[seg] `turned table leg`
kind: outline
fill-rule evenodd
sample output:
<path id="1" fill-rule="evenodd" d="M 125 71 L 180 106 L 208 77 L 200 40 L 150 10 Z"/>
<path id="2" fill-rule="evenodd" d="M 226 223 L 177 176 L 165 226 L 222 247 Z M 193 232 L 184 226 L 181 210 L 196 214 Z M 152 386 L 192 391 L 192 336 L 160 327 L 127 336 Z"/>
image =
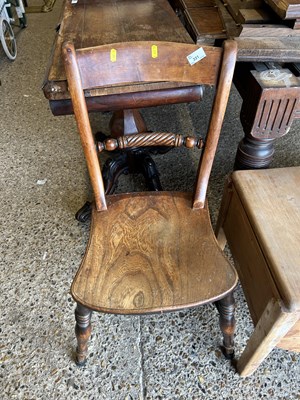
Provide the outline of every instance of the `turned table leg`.
<path id="1" fill-rule="evenodd" d="M 138 109 L 130 109 L 128 110 L 120 110 L 114 112 L 110 122 L 110 132 L 112 137 L 116 138 L 123 135 L 130 134 L 134 134 L 147 131 L 146 125 L 144 120 L 141 114 Z"/>
<path id="2" fill-rule="evenodd" d="M 239 144 L 236 155 L 234 170 L 248 169 L 252 169 L 267 168 L 270 164 L 272 160 L 274 152 L 274 143 L 275 139 L 258 139 L 250 135 L 252 134 L 245 134 L 245 136 Z"/>
<path id="3" fill-rule="evenodd" d="M 76 359 L 76 364 L 80 366 L 84 365 L 86 361 L 87 356 L 88 348 L 87 344 L 91 334 L 91 316 L 92 312 L 88 309 L 81 305 L 82 304 L 77 303 L 77 306 L 75 312 L 75 317 L 76 323 L 75 328 L 75 332 L 77 340 Z"/>
<path id="4" fill-rule="evenodd" d="M 243 99 L 240 117 L 244 130 L 245 136 L 239 145 L 236 156 L 235 165 L 235 169 L 256 169 L 269 167 L 273 157 L 274 151 L 274 144 L 276 139 L 288 133 L 294 119 L 298 117 L 300 109 L 300 87 L 299 80 L 289 69 L 262 63 L 238 63 L 235 70 L 234 83 Z"/>

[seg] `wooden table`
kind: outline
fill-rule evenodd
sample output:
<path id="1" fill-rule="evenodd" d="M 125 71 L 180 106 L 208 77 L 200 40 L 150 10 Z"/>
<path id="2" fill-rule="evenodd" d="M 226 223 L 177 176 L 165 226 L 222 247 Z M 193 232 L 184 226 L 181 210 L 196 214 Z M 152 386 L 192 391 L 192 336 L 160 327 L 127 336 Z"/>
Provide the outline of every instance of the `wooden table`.
<path id="1" fill-rule="evenodd" d="M 183 24 L 195 42 L 215 45 L 226 38 L 234 38 L 238 43 L 238 61 L 234 78 L 234 82 L 243 100 L 241 119 L 245 135 L 239 146 L 236 157 L 235 169 L 242 169 L 261 168 L 269 166 L 274 152 L 274 143 L 276 139 L 288 133 L 293 121 L 300 117 L 300 0 L 169 0 Z"/>
<path id="2" fill-rule="evenodd" d="M 234 37 L 239 46 L 237 64 L 234 82 L 243 99 L 241 118 L 244 131 L 244 136 L 237 151 L 235 169 L 268 167 L 273 157 L 275 140 L 288 132 L 294 119 L 300 118 L 300 29 L 297 29 L 300 16 L 299 8 L 295 7 L 296 0 L 286 0 L 286 10 L 277 15 L 273 9 L 262 0 L 228 0 L 225 5 L 219 0 L 81 0 L 76 4 L 72 5 L 70 0 L 65 0 L 60 23 L 43 89 L 54 115 L 63 115 L 72 113 L 72 108 L 61 58 L 61 43 L 68 38 L 74 41 L 76 47 L 85 47 L 121 41 L 140 40 L 164 40 L 169 41 L 207 43 L 218 46 L 225 37 Z M 145 130 L 145 124 L 135 107 L 146 107 L 155 105 L 194 101 L 201 99 L 201 87 L 184 87 L 174 84 L 151 83 L 146 85 L 125 86 L 114 88 L 95 89 L 86 94 L 87 104 L 90 111 L 117 110 L 112 121 L 112 132 L 116 135 L 124 132 Z M 267 0 L 273 4 L 278 0 Z M 262 14 L 265 20 L 256 16 Z M 253 20 L 253 13 L 257 19 Z M 263 12 L 260 12 L 263 3 Z"/>
<path id="3" fill-rule="evenodd" d="M 193 42 L 171 7 L 167 0 L 81 0 L 77 3 L 72 5 L 70 0 L 65 0 L 58 31 L 45 81 L 43 87 L 44 94 L 50 102 L 50 106 L 54 115 L 63 115 L 72 113 L 72 107 L 67 87 L 66 78 L 61 56 L 61 47 L 64 40 L 72 40 L 77 48 L 87 47 L 124 41 L 145 40 L 159 40 L 191 43 Z M 144 107 L 162 104 L 199 100 L 201 96 L 201 88 L 193 86 L 181 88 L 179 84 L 152 83 L 131 86 L 109 87 L 93 90 L 86 94 L 88 107 L 90 111 L 118 110 L 135 108 L 138 101 L 140 107 Z"/>
<path id="4" fill-rule="evenodd" d="M 237 363 L 237 370 L 243 376 L 247 376 L 253 373 L 275 346 L 287 350 L 300 352 L 300 281 L 299 268 L 300 250 L 299 246 L 300 236 L 300 215 L 299 211 L 300 203 L 300 166 L 274 169 L 239 171 L 234 172 L 226 184 L 216 230 L 216 234 L 220 245 L 223 248 L 227 242 L 235 263 L 239 277 L 255 327 L 243 352 Z"/>

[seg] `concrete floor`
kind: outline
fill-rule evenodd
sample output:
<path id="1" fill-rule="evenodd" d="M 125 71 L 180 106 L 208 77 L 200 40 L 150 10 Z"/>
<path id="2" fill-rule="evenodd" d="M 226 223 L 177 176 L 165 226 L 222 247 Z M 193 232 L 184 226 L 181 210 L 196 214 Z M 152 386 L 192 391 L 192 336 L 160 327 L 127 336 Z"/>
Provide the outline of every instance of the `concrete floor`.
<path id="1" fill-rule="evenodd" d="M 4 400 L 17 399 L 207 399 L 300 399 L 300 358 L 298 354 L 275 349 L 253 376 L 242 379 L 222 356 L 218 347 L 221 340 L 216 309 L 210 305 L 188 311 L 143 317 L 133 317 L 93 314 L 93 332 L 89 348 L 89 361 L 83 369 L 76 367 L 73 360 L 75 344 L 73 311 L 74 303 L 69 293 L 70 284 L 82 257 L 88 236 L 89 226 L 75 221 L 74 214 L 92 193 L 73 117 L 53 117 L 41 88 L 49 57 L 62 2 L 58 0 L 53 11 L 46 14 L 28 14 L 28 28 L 18 34 L 18 58 L 12 63 L 0 52 L 0 111 L 1 224 L 0 295 L 0 398 Z M 233 87 L 219 148 L 213 170 L 209 194 L 213 223 L 216 217 L 225 177 L 232 169 L 236 147 L 242 135 L 239 119 L 240 97 Z M 198 113 L 195 105 L 180 105 L 142 111 L 150 129 L 167 126 L 169 130 L 192 132 L 206 117 L 204 102 L 204 112 Z M 176 189 L 182 181 L 189 187 L 194 169 L 194 155 L 188 157 L 189 164 L 170 152 L 168 156 L 168 169 L 162 168 L 163 160 L 158 160 L 164 187 Z M 299 165 L 299 132 L 300 122 L 294 124 L 289 134 L 278 142 L 273 167 Z M 240 355 L 253 328 L 240 286 L 236 291 L 237 309 L 236 356 Z M 110 114 L 93 115 L 94 123 L 107 133 Z M 126 190 L 134 184 L 138 187 L 142 184 L 138 177 L 123 177 L 118 190 Z"/>

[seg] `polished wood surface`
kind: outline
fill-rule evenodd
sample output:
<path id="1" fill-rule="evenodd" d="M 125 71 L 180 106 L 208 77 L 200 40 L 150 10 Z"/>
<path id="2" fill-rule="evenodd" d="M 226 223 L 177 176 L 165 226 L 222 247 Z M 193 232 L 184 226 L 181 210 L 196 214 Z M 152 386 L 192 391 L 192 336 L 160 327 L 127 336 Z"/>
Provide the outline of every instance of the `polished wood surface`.
<path id="1" fill-rule="evenodd" d="M 68 79 L 68 85 L 72 98 L 72 103 L 77 123 L 78 129 L 80 133 L 81 142 L 86 159 L 88 169 L 94 192 L 96 204 L 98 210 L 106 210 L 105 192 L 103 180 L 97 153 L 95 147 L 94 139 L 91 127 L 83 89 L 81 81 L 81 74 L 77 64 L 74 46 L 73 45 L 64 48 L 65 58 L 64 56 L 66 74 Z"/>
<path id="2" fill-rule="evenodd" d="M 223 335 L 223 348 L 227 357 L 233 357 L 233 336 L 235 327 L 233 289 L 237 282 L 236 272 L 227 260 L 218 245 L 211 227 L 206 199 L 207 186 L 228 100 L 235 65 L 237 49 L 233 41 L 225 42 L 223 48 L 203 47 L 205 57 L 192 64 L 187 57 L 199 50 L 197 45 L 170 42 L 145 41 L 114 44 L 75 50 L 73 43 L 67 42 L 63 44 L 63 58 L 74 111 L 87 163 L 95 198 L 89 242 L 82 263 L 72 284 L 71 293 L 78 304 L 76 311 L 77 363 L 85 363 L 87 352 L 87 342 L 91 333 L 90 324 L 90 310 L 126 314 L 139 314 L 168 311 L 191 307 L 210 302 L 216 303 L 220 316 L 220 325 Z M 138 135 L 134 132 L 96 144 L 92 134 L 84 92 L 84 88 L 123 83 L 136 84 L 154 80 L 158 82 L 163 80 L 216 86 L 215 95 L 211 105 L 211 115 L 208 131 L 204 140 L 169 134 L 162 137 L 165 145 L 170 138 L 174 146 L 184 142 L 187 148 L 203 148 L 198 167 L 193 193 L 154 191 L 105 196 L 102 174 L 98 164 L 96 148 L 101 150 L 107 146 L 112 151 L 116 144 L 123 149 L 129 142 L 135 141 L 135 151 L 153 144 L 156 133 Z"/>
<path id="3" fill-rule="evenodd" d="M 276 1 L 270 0 L 266 2 L 262 0 L 259 1 L 229 0 L 223 2 L 226 9 L 235 21 L 237 28 L 235 36 L 238 43 L 239 50 L 238 59 L 241 61 L 256 61 L 299 62 L 300 58 L 300 43 L 297 30 L 299 30 L 298 21 L 300 14 L 290 15 L 288 22 L 284 20 L 286 16 L 278 14 L 271 7 Z M 289 31 L 284 36 L 280 32 L 281 27 Z M 251 31 L 247 30 L 249 25 L 253 25 Z M 289 2 L 281 1 L 281 6 Z M 297 0 L 299 7 L 300 2 Z M 255 27 L 257 31 L 254 33 Z"/>
<path id="4" fill-rule="evenodd" d="M 195 7 L 184 10 L 184 17 L 186 21 L 186 26 L 191 36 L 196 43 L 201 44 L 199 43 L 214 44 L 216 39 L 223 39 L 227 37 L 226 30 L 223 24 L 218 8 L 214 6 L 208 6 L 206 7 Z"/>
<path id="5" fill-rule="evenodd" d="M 240 279 L 255 327 L 246 348 L 238 362 L 238 370 L 244 377 L 254 372 L 273 348 L 277 346 L 287 350 L 300 351 L 300 284 L 299 267 L 300 253 L 299 249 L 300 235 L 300 167 L 290 167 L 277 169 L 250 171 L 237 171 L 232 176 L 232 180 L 226 185 L 217 227 L 217 235 L 220 245 L 224 246 L 227 240 L 232 254 L 234 258 Z"/>
<path id="6" fill-rule="evenodd" d="M 238 149 L 235 166 L 236 169 L 266 168 L 270 165 L 275 150 L 274 145 L 276 139 L 288 134 L 292 124 L 295 119 L 300 117 L 300 78 L 294 74 L 287 68 L 281 67 L 276 64 L 276 68 L 269 67 L 265 64 L 250 64 L 239 63 L 235 70 L 235 84 L 243 99 L 240 116 L 245 135 L 244 139 L 240 143 Z"/>
<path id="7" fill-rule="evenodd" d="M 200 43 L 213 44 L 225 38 L 235 38 L 238 44 L 238 61 L 269 61 L 300 62 L 300 41 L 298 40 L 300 20 L 300 0 L 281 1 L 273 0 L 214 0 L 212 5 L 212 0 L 193 0 L 189 1 L 179 0 L 169 0 L 194 40 Z M 251 24 L 251 30 L 247 29 Z"/>
<path id="8" fill-rule="evenodd" d="M 223 297 L 233 289 L 236 283 L 235 271 L 224 257 L 215 240 L 210 224 L 207 208 L 195 211 L 191 207 L 191 194 L 159 192 L 161 193 L 112 195 L 107 198 L 109 212 L 99 213 L 94 208 L 89 241 L 85 257 L 72 286 L 72 293 L 76 301 L 92 309 L 105 312 L 138 314 L 159 311 L 185 308 L 187 305 L 194 306 Z"/>
<path id="9" fill-rule="evenodd" d="M 184 43 L 192 43 L 192 40 L 177 17 L 167 0 L 82 0 L 72 5 L 70 0 L 65 0 L 62 11 L 62 15 L 51 58 L 43 89 L 46 98 L 52 101 L 57 101 L 71 98 L 67 89 L 66 77 L 61 53 L 63 41 L 72 41 L 76 48 L 85 48 L 112 43 L 142 40 L 157 41 L 161 40 Z M 86 97 L 94 97 L 116 94 L 132 93 L 167 88 L 173 88 L 178 86 L 173 81 L 172 85 L 161 83 L 149 83 L 145 85 L 138 85 L 124 87 L 104 87 L 100 89 L 94 88 L 93 92 L 86 93 Z"/>
<path id="10" fill-rule="evenodd" d="M 265 62 L 270 61 L 275 62 L 274 67 L 280 70 L 285 67 L 277 63 L 288 62 L 289 74 L 299 78 L 300 43 L 296 20 L 285 22 L 262 0 L 233 0 L 223 3 L 219 0 L 145 0 L 141 1 L 119 0 L 98 0 L 92 1 L 84 0 L 72 5 L 70 0 L 65 0 L 58 31 L 43 88 L 45 96 L 50 102 L 50 107 L 54 115 L 64 115 L 73 113 L 72 106 L 61 59 L 61 46 L 64 40 L 73 40 L 76 48 L 92 46 L 112 42 L 120 42 L 130 40 L 167 40 L 178 42 L 191 43 L 197 37 L 199 43 L 217 44 L 226 37 L 235 38 L 238 44 L 238 61 L 253 61 L 256 64 L 244 63 L 243 78 L 240 83 L 235 80 L 244 101 L 243 111 L 241 118 L 243 126 L 247 126 L 245 136 L 238 149 L 235 168 L 259 168 L 269 166 L 274 152 L 274 141 L 278 134 L 276 130 L 270 131 L 268 138 L 253 136 L 251 132 L 259 125 L 260 115 L 264 109 L 264 101 L 274 105 L 278 99 L 285 97 L 295 109 L 286 115 L 282 106 L 278 115 L 269 114 L 268 120 L 270 126 L 276 126 L 276 118 L 285 120 L 283 132 L 288 132 L 294 119 L 300 117 L 300 103 L 293 100 L 299 97 L 298 93 L 289 86 L 270 91 L 268 86 L 261 96 L 259 92 L 252 93 L 251 72 L 259 67 L 257 61 Z M 152 82 L 136 85 L 111 86 L 87 90 L 85 94 L 88 111 L 108 111 L 123 110 L 125 106 L 131 109 L 138 107 L 150 107 L 158 105 L 197 101 L 202 97 L 201 86 L 188 86 L 181 83 Z M 241 23 L 240 10 L 256 9 L 267 8 L 275 18 L 253 24 L 248 20 Z M 208 13 L 203 11 L 208 7 L 213 14 L 218 14 L 218 18 L 207 18 Z M 215 28 L 216 24 L 224 28 L 217 34 Z M 273 64 L 265 64 L 266 68 L 271 69 Z M 170 5 L 177 11 L 178 18 Z M 251 89 L 244 91 L 243 86 Z M 260 133 L 264 136 L 263 126 Z M 257 111 L 253 111 L 253 103 Z M 192 18 L 195 12 L 196 18 Z"/>
<path id="11" fill-rule="evenodd" d="M 257 37 L 240 37 L 236 38 L 239 49 L 239 60 L 246 62 L 253 62 L 256 60 L 262 62 L 270 61 L 290 63 L 299 63 L 300 57 L 300 44 L 299 37 L 295 35 L 292 37 L 270 37 L 266 40 L 263 36 Z"/>
<path id="12" fill-rule="evenodd" d="M 77 62 L 82 76 L 81 80 L 83 89 L 90 89 L 101 86 L 108 86 L 137 83 L 162 82 L 168 81 L 173 82 L 179 82 L 196 84 L 201 76 L 201 84 L 208 85 L 215 85 L 219 70 L 221 49 L 213 47 L 205 47 L 204 51 L 206 55 L 200 62 L 191 66 L 187 60 L 187 58 L 190 54 L 199 49 L 199 46 L 182 43 L 174 43 L 165 41 L 161 42 L 155 41 L 140 41 L 136 42 L 126 42 L 82 49 L 78 49 L 76 53 Z M 163 70 L 161 67 L 162 63 L 164 66 Z"/>
<path id="13" fill-rule="evenodd" d="M 223 39 L 228 37 L 225 27 L 222 20 L 219 7 L 217 7 L 215 0 L 169 0 L 180 19 L 193 39 L 194 42 L 199 44 L 202 43 L 214 45 L 216 39 Z"/>
<path id="14" fill-rule="evenodd" d="M 138 147 L 165 146 L 168 147 L 179 147 L 184 146 L 187 148 L 197 148 L 201 149 L 204 145 L 204 139 L 193 136 L 185 136 L 181 134 L 178 134 L 166 132 L 152 132 L 150 133 L 142 133 L 126 135 L 123 135 L 117 138 L 109 138 L 101 142 L 97 141 L 97 147 L 99 152 L 106 151 L 114 151 L 118 149 L 126 149 Z"/>
<path id="15" fill-rule="evenodd" d="M 198 176 L 193 203 L 194 208 L 204 207 L 208 181 L 224 117 L 231 86 L 235 64 L 237 48 L 233 41 L 226 41 L 223 49 L 206 46 L 202 48 L 205 57 L 191 66 L 187 59 L 188 56 L 198 50 L 200 46 L 169 42 L 132 42 L 101 46 L 75 51 L 73 43 L 67 42 L 63 45 L 63 58 L 75 115 L 77 122 L 91 178 L 98 210 L 106 210 L 103 181 L 100 169 L 97 160 L 97 155 L 88 115 L 88 111 L 83 90 L 90 87 L 100 87 L 104 85 L 120 84 L 125 81 L 137 83 L 152 80 L 158 81 L 163 80 L 168 81 L 187 82 L 208 85 L 217 85 L 216 92 L 201 165 L 199 165 Z M 111 60 L 112 51 L 116 59 Z M 125 58 L 127 60 L 125 69 L 124 64 Z M 155 46 L 155 54 L 153 54 L 153 46 Z"/>
<path id="16" fill-rule="evenodd" d="M 268 5 L 283 19 L 295 19 L 300 18 L 300 4 L 299 0 L 265 0 Z"/>

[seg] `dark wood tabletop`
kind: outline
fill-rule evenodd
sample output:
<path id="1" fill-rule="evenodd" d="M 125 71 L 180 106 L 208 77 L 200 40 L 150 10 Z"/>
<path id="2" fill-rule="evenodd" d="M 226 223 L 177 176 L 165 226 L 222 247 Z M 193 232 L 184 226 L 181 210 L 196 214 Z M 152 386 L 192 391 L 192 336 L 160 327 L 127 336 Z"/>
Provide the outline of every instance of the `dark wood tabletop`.
<path id="1" fill-rule="evenodd" d="M 226 38 L 234 38 L 238 43 L 238 61 L 260 62 L 275 61 L 299 63 L 300 59 L 300 0 L 185 0 L 168 0 L 177 12 L 182 22 L 195 42 L 214 45 L 216 41 Z"/>
<path id="2" fill-rule="evenodd" d="M 71 4 L 71 0 L 64 1 L 58 30 L 43 87 L 44 95 L 49 101 L 53 115 L 65 115 L 73 112 L 61 56 L 61 45 L 66 40 L 72 40 L 77 48 L 128 41 L 143 40 L 156 40 L 215 45 L 219 46 L 225 38 L 234 38 L 238 43 L 238 61 L 235 73 L 234 82 L 243 99 L 241 118 L 245 136 L 238 149 L 235 168 L 263 168 L 269 165 L 273 156 L 275 139 L 288 133 L 293 121 L 300 117 L 300 0 L 287 0 L 283 2 L 276 0 L 78 0 L 78 3 Z M 183 86 L 177 83 L 152 82 L 144 84 L 95 88 L 85 92 L 86 101 L 89 111 L 109 111 L 133 110 L 130 115 L 138 115 L 135 109 L 157 105 L 197 101 L 202 97 L 201 86 Z M 260 123 L 268 120 L 267 124 Z"/>
<path id="3" fill-rule="evenodd" d="M 61 55 L 62 43 L 67 40 L 73 41 L 76 48 L 92 47 L 97 45 L 138 40 L 159 40 L 177 42 L 193 43 L 192 39 L 178 18 L 167 0 L 80 0 L 73 5 L 70 0 L 65 0 L 63 7 L 60 22 L 43 88 L 45 97 L 51 101 L 60 101 L 70 98 L 67 88 L 66 78 Z M 131 86 L 96 88 L 85 95 L 92 98 L 100 96 L 149 91 L 171 88 L 182 86 L 176 83 L 154 83 Z"/>
<path id="4" fill-rule="evenodd" d="M 223 40 L 227 37 L 234 37 L 238 42 L 238 61 L 264 61 L 300 62 L 300 29 L 293 28 L 283 24 L 281 18 L 277 22 L 275 12 L 261 0 L 247 0 L 247 6 L 244 0 L 228 0 L 225 8 L 221 0 L 80 0 L 76 3 L 72 4 L 71 0 L 65 0 L 51 57 L 43 86 L 45 97 L 50 100 L 52 111 L 56 113 L 54 109 L 59 102 L 70 98 L 67 88 L 65 74 L 61 56 L 61 46 L 66 39 L 74 42 L 76 48 L 90 47 L 103 44 L 140 40 L 157 40 L 215 45 L 216 40 Z M 175 83 L 171 85 L 164 83 L 149 83 L 151 84 L 120 87 L 107 87 L 91 91 L 85 95 L 91 98 L 103 96 L 136 92 L 146 92 L 164 89 L 174 89 L 180 86 Z M 293 3 L 287 9 L 287 15 L 297 19 L 298 11 Z M 262 17 L 259 11 L 262 1 L 268 9 L 264 10 Z M 253 11 L 256 16 L 255 24 L 251 23 Z M 246 15 L 240 13 L 244 10 L 250 20 L 245 21 Z M 267 0 L 275 7 L 276 0 Z M 288 0 L 298 4 L 298 0 Z M 66 108 L 61 113 L 69 113 Z M 269 19 L 268 15 L 275 19 L 275 21 Z"/>

